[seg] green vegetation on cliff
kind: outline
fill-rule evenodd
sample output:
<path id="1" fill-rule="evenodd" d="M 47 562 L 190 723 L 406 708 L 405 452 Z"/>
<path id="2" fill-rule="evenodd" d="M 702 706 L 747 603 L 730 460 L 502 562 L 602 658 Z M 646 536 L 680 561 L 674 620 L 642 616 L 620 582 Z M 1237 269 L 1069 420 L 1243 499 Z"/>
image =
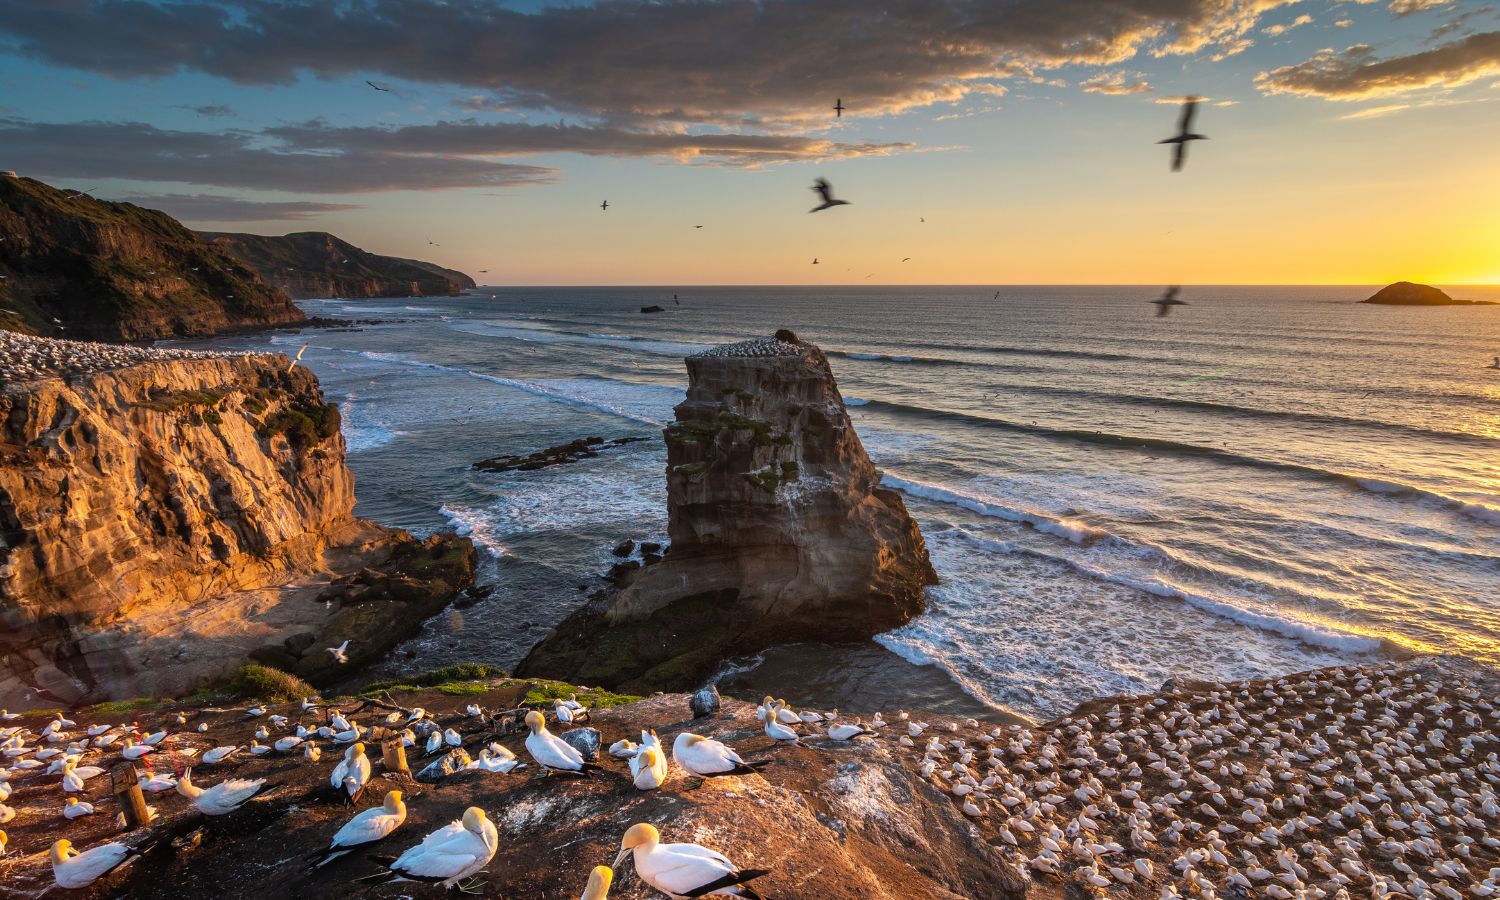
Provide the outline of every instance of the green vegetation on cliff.
<path id="1" fill-rule="evenodd" d="M 212 334 L 247 327 L 300 322 L 306 318 L 289 298 L 165 213 L 125 203 L 105 202 L 75 191 L 63 191 L 33 179 L 0 177 L 0 328 L 50 336 L 106 340 L 144 340 Z"/>

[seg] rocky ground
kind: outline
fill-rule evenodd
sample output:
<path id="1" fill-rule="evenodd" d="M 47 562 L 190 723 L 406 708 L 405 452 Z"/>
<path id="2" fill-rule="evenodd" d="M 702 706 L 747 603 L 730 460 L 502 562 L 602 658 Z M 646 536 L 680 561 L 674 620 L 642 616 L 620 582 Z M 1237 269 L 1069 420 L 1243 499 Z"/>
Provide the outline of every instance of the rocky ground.
<path id="1" fill-rule="evenodd" d="M 887 710 L 877 735 L 842 744 L 811 733 L 802 746 L 772 745 L 750 704 L 727 700 L 721 713 L 693 721 L 684 695 L 664 695 L 593 713 L 604 745 L 654 727 L 667 747 L 683 729 L 715 736 L 764 766 L 755 775 L 703 780 L 674 769 L 660 791 L 637 791 L 622 762 L 603 758 L 604 772 L 590 779 L 547 778 L 532 767 L 507 775 L 468 771 L 429 786 L 377 772 L 366 806 L 394 786 L 406 791 L 409 819 L 378 852 L 394 855 L 477 804 L 499 827 L 500 850 L 488 869 L 485 897 L 578 897 L 591 866 L 610 863 L 628 825 L 651 821 L 668 841 L 694 841 L 721 851 L 742 867 L 773 870 L 755 886 L 767 897 L 869 898 L 956 897 L 1490 897 L 1500 865 L 1500 715 L 1491 678 L 1429 660 L 1381 667 L 1324 670 L 1270 681 L 1169 686 L 1161 695 L 1097 700 L 1064 719 L 1029 728 Z M 278 753 L 197 769 L 194 782 L 210 785 L 225 775 L 269 778 L 278 787 L 233 815 L 202 822 L 175 793 L 156 794 L 158 849 L 80 895 L 138 897 L 439 896 L 424 885 L 356 886 L 351 880 L 378 869 L 366 854 L 355 854 L 313 872 L 303 862 L 352 814 L 325 791 L 337 750 L 328 746 L 320 763 Z M 145 841 L 151 835 L 120 833 L 104 775 L 88 784 L 97 815 L 64 823 L 57 776 L 13 773 L 9 852 L 0 862 L 0 889 L 13 896 L 38 896 L 51 883 L 46 848 L 63 835 L 84 850 L 104 840 Z M 467 716 L 464 706 L 511 710 L 529 694 L 540 705 L 565 688 L 513 679 L 390 693 L 400 707 L 424 706 L 440 726 L 458 729 L 471 750 L 494 738 L 526 758 L 520 735 L 497 735 L 493 720 Z M 266 718 L 250 718 L 238 708 L 190 709 L 179 726 L 172 708 L 127 713 L 145 728 L 181 728 L 155 757 L 158 773 L 184 765 L 183 750 L 246 742 Z M 628 872 L 627 860 L 610 895 L 621 899 L 658 896 Z M 314 718 L 292 703 L 270 707 L 294 723 Z M 76 715 L 76 729 L 122 715 Z M 380 722 L 384 709 L 354 713 L 362 724 Z M 20 723 L 35 732 L 44 722 L 33 715 Z"/>

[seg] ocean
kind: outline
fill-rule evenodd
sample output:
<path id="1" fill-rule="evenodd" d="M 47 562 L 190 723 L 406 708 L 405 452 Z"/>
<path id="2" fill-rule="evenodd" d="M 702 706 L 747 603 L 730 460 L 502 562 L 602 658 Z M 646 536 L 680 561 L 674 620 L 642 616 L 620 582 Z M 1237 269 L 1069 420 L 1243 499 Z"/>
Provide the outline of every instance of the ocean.
<path id="1" fill-rule="evenodd" d="M 219 338 L 211 346 L 293 353 L 306 341 L 304 361 L 339 405 L 362 516 L 422 533 L 453 527 L 483 550 L 482 582 L 497 586 L 490 600 L 437 617 L 390 662 L 390 671 L 477 659 L 510 666 L 596 586 L 617 541 L 666 538 L 665 453 L 659 434 L 685 390 L 684 354 L 788 327 L 826 350 L 864 446 L 920 524 L 942 583 L 929 591 L 927 613 L 868 648 L 790 648 L 735 665 L 745 691 L 763 689 L 751 674 L 762 665 L 792 701 L 860 708 L 859 684 L 916 684 L 1040 720 L 1062 714 L 1087 697 L 1154 690 L 1170 677 L 1225 679 L 1272 675 L 1414 651 L 1452 653 L 1500 663 L 1500 372 L 1483 368 L 1500 350 L 1500 307 L 1411 308 L 1357 305 L 1373 287 L 1188 287 L 1170 317 L 1156 318 L 1153 287 L 484 288 L 458 298 L 304 301 L 309 314 L 380 324 Z M 563 468 L 498 474 L 472 470 L 475 460 L 534 451 L 590 435 L 654 437 Z M 1500 288 L 1469 288 L 1461 297 L 1500 300 Z"/>

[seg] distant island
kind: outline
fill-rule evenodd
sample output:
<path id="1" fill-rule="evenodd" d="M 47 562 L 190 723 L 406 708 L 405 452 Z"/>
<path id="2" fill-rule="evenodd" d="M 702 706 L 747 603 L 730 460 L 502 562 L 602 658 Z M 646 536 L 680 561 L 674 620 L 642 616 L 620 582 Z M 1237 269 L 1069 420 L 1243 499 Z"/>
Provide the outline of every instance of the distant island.
<path id="1" fill-rule="evenodd" d="M 1361 303 L 1385 305 L 1436 306 L 1453 305 L 1496 305 L 1490 301 L 1475 301 L 1456 299 L 1439 289 L 1431 286 L 1403 281 L 1391 284 Z"/>
<path id="2" fill-rule="evenodd" d="M 370 253 L 327 232 L 300 232 L 279 236 L 233 233 L 199 232 L 205 241 L 259 273 L 260 277 L 296 299 L 331 297 L 407 297 L 458 294 L 477 285 L 466 274 L 427 262 Z"/>

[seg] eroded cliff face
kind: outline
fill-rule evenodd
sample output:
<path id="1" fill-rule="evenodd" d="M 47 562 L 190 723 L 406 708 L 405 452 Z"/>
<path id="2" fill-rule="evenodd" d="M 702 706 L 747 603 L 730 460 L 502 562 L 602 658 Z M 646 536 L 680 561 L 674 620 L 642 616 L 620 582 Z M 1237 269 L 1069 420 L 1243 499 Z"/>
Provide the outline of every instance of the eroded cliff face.
<path id="1" fill-rule="evenodd" d="M 897 493 L 884 489 L 851 424 L 824 354 L 814 345 L 770 340 L 723 346 L 687 359 L 689 386 L 686 400 L 675 408 L 676 421 L 667 428 L 670 554 L 626 580 L 619 592 L 598 598 L 561 624 L 524 662 L 522 671 L 634 689 L 686 688 L 705 676 L 724 658 L 798 640 L 859 641 L 907 622 L 923 609 L 924 586 L 936 582 L 921 535 Z"/>
<path id="2" fill-rule="evenodd" d="M 475 287 L 474 281 L 463 273 L 426 262 L 370 253 L 326 232 L 298 232 L 281 236 L 204 232 L 200 235 L 215 247 L 256 271 L 263 279 L 295 298 L 355 297 L 406 297 L 454 295 Z"/>
<path id="3" fill-rule="evenodd" d="M 279 644 L 290 634 L 306 634 L 303 651 L 322 636 L 323 624 L 344 612 L 312 599 L 333 574 L 380 562 L 412 538 L 354 518 L 353 478 L 346 465 L 336 406 L 325 404 L 314 375 L 277 355 L 164 360 L 99 372 L 0 384 L 0 703 L 23 707 L 43 687 L 43 706 L 107 697 L 172 695 L 212 682 L 267 644 Z"/>

